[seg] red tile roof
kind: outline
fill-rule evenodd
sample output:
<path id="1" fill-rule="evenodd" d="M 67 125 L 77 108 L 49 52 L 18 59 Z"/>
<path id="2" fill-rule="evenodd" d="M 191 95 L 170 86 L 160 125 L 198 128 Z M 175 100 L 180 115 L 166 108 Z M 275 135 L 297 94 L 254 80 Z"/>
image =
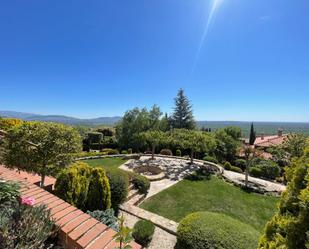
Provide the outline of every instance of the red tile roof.
<path id="1" fill-rule="evenodd" d="M 36 198 L 36 205 L 45 204 L 50 209 L 52 217 L 57 225 L 59 226 L 59 237 L 63 244 L 69 249 L 82 249 L 86 248 L 101 249 L 114 248 L 118 245 L 113 239 L 113 237 L 116 232 L 80 210 L 72 206 L 61 199 L 35 185 L 38 179 L 37 176 L 23 172 L 18 172 L 6 168 L 2 165 L 0 165 L 0 179 L 11 181 L 19 182 L 21 186 L 21 194 L 27 196 Z M 132 241 L 131 245 L 133 249 L 141 249 L 141 246 Z M 50 178 L 51 182 L 55 180 L 54 178 Z"/>

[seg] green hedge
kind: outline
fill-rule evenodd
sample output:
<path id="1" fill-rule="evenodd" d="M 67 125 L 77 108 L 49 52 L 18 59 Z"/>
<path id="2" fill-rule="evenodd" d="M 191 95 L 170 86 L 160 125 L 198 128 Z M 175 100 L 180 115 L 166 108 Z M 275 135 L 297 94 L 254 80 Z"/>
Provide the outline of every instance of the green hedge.
<path id="1" fill-rule="evenodd" d="M 242 169 L 238 167 L 234 166 L 233 167 L 232 165 L 230 170 L 234 172 L 241 173 L 243 173 Z"/>
<path id="2" fill-rule="evenodd" d="M 207 212 L 198 212 L 190 214 L 183 219 L 180 223 L 177 230 L 177 243 L 176 248 L 179 249 L 248 249 L 257 249 L 259 232 L 250 226 L 228 216 L 223 214 Z"/>
<path id="3" fill-rule="evenodd" d="M 250 175 L 254 177 L 260 177 L 262 176 L 262 172 L 260 168 L 254 167 L 250 167 L 249 172 Z"/>
<path id="4" fill-rule="evenodd" d="M 246 168 L 246 160 L 242 159 L 239 159 L 235 160 L 235 165 L 240 168 L 244 171 Z"/>
<path id="5" fill-rule="evenodd" d="M 121 170 L 117 169 L 113 170 L 107 170 L 107 176 L 109 180 L 111 195 L 111 204 L 113 209 L 115 210 L 116 214 L 118 213 L 119 205 L 123 203 L 126 199 L 128 194 L 129 182 L 129 178 L 127 173 Z"/>
<path id="6" fill-rule="evenodd" d="M 211 162 L 217 164 L 218 164 L 218 160 L 214 157 L 208 156 L 206 156 L 202 159 L 205 161 Z"/>
<path id="7" fill-rule="evenodd" d="M 230 162 L 225 162 L 224 165 L 224 169 L 228 170 L 232 170 L 231 169 L 232 166 Z"/>
<path id="8" fill-rule="evenodd" d="M 177 149 L 175 155 L 179 157 L 181 157 L 182 153 L 180 149 Z"/>
<path id="9" fill-rule="evenodd" d="M 173 154 L 171 150 L 169 149 L 162 149 L 160 152 L 161 155 L 164 155 L 173 156 Z"/>
<path id="10" fill-rule="evenodd" d="M 134 226 L 132 235 L 136 242 L 145 247 L 151 242 L 154 232 L 155 228 L 154 224 L 152 222 L 145 220 L 139 220 Z"/>
<path id="11" fill-rule="evenodd" d="M 144 176 L 138 174 L 134 174 L 132 178 L 132 182 L 135 188 L 138 189 L 140 194 L 147 194 L 150 187 L 150 181 Z"/>

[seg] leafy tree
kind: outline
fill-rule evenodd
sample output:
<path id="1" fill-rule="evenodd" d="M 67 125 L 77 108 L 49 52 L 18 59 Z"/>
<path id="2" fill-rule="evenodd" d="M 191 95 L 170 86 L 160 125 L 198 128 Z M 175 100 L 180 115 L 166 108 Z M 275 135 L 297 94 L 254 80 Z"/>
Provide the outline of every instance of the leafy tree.
<path id="1" fill-rule="evenodd" d="M 309 248 L 309 148 L 308 146 L 302 157 L 297 159 L 294 159 L 292 165 L 286 169 L 286 177 L 288 182 L 287 189 L 282 195 L 280 201 L 277 212 L 267 224 L 265 228 L 263 236 L 260 238 L 259 249 L 266 249 L 285 248 L 290 249 L 304 249 Z"/>
<path id="2" fill-rule="evenodd" d="M 130 244 L 133 240 L 132 233 L 132 229 L 129 228 L 124 225 L 125 219 L 123 215 L 119 218 L 119 231 L 112 237 L 116 240 L 115 241 L 119 243 L 119 246 L 114 249 L 132 249 L 132 247 Z"/>
<path id="3" fill-rule="evenodd" d="M 227 133 L 226 134 L 230 136 L 235 140 L 239 140 L 241 137 L 241 128 L 234 126 L 227 126 L 229 127 L 225 127 L 223 130 Z"/>
<path id="4" fill-rule="evenodd" d="M 165 114 L 160 121 L 159 126 L 159 130 L 163 131 L 164 132 L 165 132 L 170 130 L 170 121 L 168 116 L 166 112 Z"/>
<path id="5" fill-rule="evenodd" d="M 247 188 L 248 184 L 248 179 L 250 168 L 250 167 L 253 163 L 253 161 L 255 158 L 255 149 L 251 146 L 244 146 L 244 149 L 243 147 L 246 162 L 245 177 L 245 185 Z"/>
<path id="6" fill-rule="evenodd" d="M 239 139 L 236 139 L 233 137 L 237 135 L 233 133 L 233 136 L 229 135 L 225 129 L 218 129 L 214 134 L 215 140 L 216 138 L 216 143 L 215 154 L 217 159 L 222 162 L 225 161 L 233 162 L 236 156 L 240 143 Z M 230 130 L 227 131 L 230 132 Z"/>
<path id="7" fill-rule="evenodd" d="M 147 143 L 151 145 L 152 149 L 152 160 L 154 160 L 154 157 L 156 146 L 163 143 L 165 138 L 165 133 L 161 131 L 155 130 L 151 130 L 146 132 L 141 133 L 141 135 L 142 139 L 146 141 Z"/>
<path id="8" fill-rule="evenodd" d="M 171 121 L 173 128 L 182 129 L 182 128 L 187 129 L 194 129 L 196 125 L 194 119 L 193 114 L 192 107 L 189 100 L 188 99 L 184 94 L 183 88 L 178 91 L 177 97 L 175 99 L 175 105 L 174 112 L 171 118 Z"/>
<path id="9" fill-rule="evenodd" d="M 122 119 L 116 127 L 116 137 L 121 148 L 133 148 L 137 151 L 139 150 L 141 143 L 141 138 L 140 133 L 153 129 L 157 129 L 159 128 L 161 112 L 157 106 L 153 106 L 149 112 L 146 108 L 141 109 L 137 108 L 127 111 Z"/>
<path id="10" fill-rule="evenodd" d="M 254 145 L 254 143 L 256 139 L 256 132 L 255 132 L 253 123 L 251 123 L 250 135 L 249 139 L 249 143 L 250 145 Z"/>
<path id="11" fill-rule="evenodd" d="M 80 151 L 81 147 L 81 137 L 75 129 L 61 124 L 37 122 L 25 122 L 19 127 L 12 130 L 5 136 L 4 147 L 4 155 L 3 155 L 6 166 L 23 170 L 36 173 L 41 176 L 41 181 L 40 186 L 43 187 L 44 185 L 45 176 L 54 173 L 71 162 L 72 158 L 70 154 Z"/>
<path id="12" fill-rule="evenodd" d="M 303 155 L 304 151 L 305 148 L 308 143 L 307 137 L 305 135 L 299 134 L 290 134 L 285 140 L 283 144 L 283 148 L 289 153 L 291 158 L 296 157 L 300 157 Z"/>
<path id="13" fill-rule="evenodd" d="M 215 142 L 212 136 L 209 135 L 200 131 L 189 130 L 185 129 L 176 129 L 172 131 L 170 138 L 175 144 L 175 145 L 184 150 L 190 150 L 190 154 L 191 164 L 193 164 L 194 157 L 194 153 L 197 152 L 203 152 L 209 154 L 211 154 L 215 146 Z"/>

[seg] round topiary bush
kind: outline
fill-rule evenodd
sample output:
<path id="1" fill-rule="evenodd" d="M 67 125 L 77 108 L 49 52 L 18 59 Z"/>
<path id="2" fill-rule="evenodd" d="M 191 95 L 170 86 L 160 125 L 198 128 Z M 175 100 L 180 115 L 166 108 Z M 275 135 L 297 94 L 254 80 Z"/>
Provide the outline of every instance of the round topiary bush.
<path id="1" fill-rule="evenodd" d="M 150 187 L 150 181 L 144 176 L 138 174 L 134 174 L 132 180 L 132 182 L 135 188 L 138 189 L 140 194 L 147 194 Z"/>
<path id="2" fill-rule="evenodd" d="M 235 165 L 240 168 L 244 171 L 246 168 L 246 160 L 242 159 L 239 159 L 235 160 Z"/>
<path id="3" fill-rule="evenodd" d="M 230 162 L 225 162 L 224 165 L 224 169 L 228 170 L 232 170 L 231 169 L 232 166 Z"/>
<path id="4" fill-rule="evenodd" d="M 176 153 L 175 155 L 179 157 L 181 157 L 182 154 L 180 149 L 178 149 L 177 148 Z"/>
<path id="5" fill-rule="evenodd" d="M 250 175 L 254 177 L 261 177 L 262 175 L 262 170 L 260 168 L 254 167 L 250 167 L 249 172 Z"/>
<path id="6" fill-rule="evenodd" d="M 111 207 L 115 210 L 116 214 L 118 213 L 119 205 L 123 203 L 126 199 L 128 194 L 129 182 L 129 178 L 127 173 L 121 170 L 117 169 L 115 170 L 108 170 L 107 172 L 107 176 L 109 180 L 111 195 Z"/>
<path id="7" fill-rule="evenodd" d="M 210 156 L 206 156 L 202 159 L 205 161 L 211 162 L 217 164 L 218 164 L 218 160 L 215 158 Z"/>
<path id="8" fill-rule="evenodd" d="M 234 172 L 241 173 L 243 173 L 242 169 L 238 167 L 234 166 L 233 167 L 232 165 L 230 170 Z"/>
<path id="9" fill-rule="evenodd" d="M 149 221 L 145 220 L 139 220 L 134 226 L 132 235 L 136 242 L 143 246 L 144 247 L 148 246 L 152 239 L 154 233 L 155 227 L 153 223 Z"/>
<path id="10" fill-rule="evenodd" d="M 165 155 L 172 156 L 173 154 L 171 150 L 169 149 L 162 149 L 160 152 L 161 155 Z"/>
<path id="11" fill-rule="evenodd" d="M 180 223 L 177 230 L 177 242 L 176 249 L 229 249 L 235 248 L 240 249 L 256 249 L 258 244 L 259 232 L 250 226 L 228 216 L 223 214 L 207 212 L 198 212 L 190 214 L 183 219 Z"/>

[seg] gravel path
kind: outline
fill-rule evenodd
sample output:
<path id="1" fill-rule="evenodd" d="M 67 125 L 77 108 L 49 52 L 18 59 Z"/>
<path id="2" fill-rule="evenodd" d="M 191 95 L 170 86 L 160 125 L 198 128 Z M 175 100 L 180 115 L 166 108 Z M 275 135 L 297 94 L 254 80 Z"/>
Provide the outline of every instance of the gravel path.
<path id="1" fill-rule="evenodd" d="M 156 227 L 155 230 L 153 238 L 150 244 L 147 248 L 148 249 L 174 249 L 176 242 L 176 236 L 172 235 L 169 233 L 165 231 L 160 228 Z M 139 220 L 138 218 L 125 212 L 121 211 L 120 211 L 119 215 L 121 216 L 123 214 L 125 218 L 125 225 L 131 228 L 133 228 L 134 224 Z"/>

